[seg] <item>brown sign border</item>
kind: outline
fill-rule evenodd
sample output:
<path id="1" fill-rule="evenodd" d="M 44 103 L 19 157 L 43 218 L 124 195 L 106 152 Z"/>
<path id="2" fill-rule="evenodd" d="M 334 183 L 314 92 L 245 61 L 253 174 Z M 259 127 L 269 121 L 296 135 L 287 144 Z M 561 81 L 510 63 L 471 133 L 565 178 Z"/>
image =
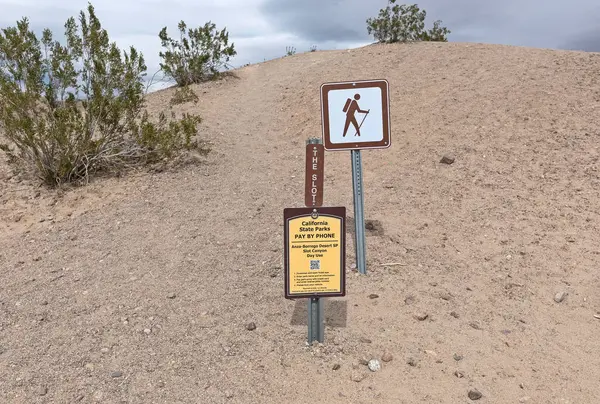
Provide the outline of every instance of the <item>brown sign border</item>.
<path id="1" fill-rule="evenodd" d="M 300 208 L 284 208 L 284 293 L 286 299 L 310 298 L 315 297 L 342 297 L 346 295 L 346 208 L 342 207 L 304 207 Z M 341 248 L 341 265 L 340 288 L 341 292 L 321 292 L 301 294 L 296 294 L 290 295 L 289 291 L 290 287 L 289 282 L 290 282 L 289 252 L 288 253 L 289 243 L 289 220 L 303 216 L 309 216 L 315 211 L 318 213 L 319 217 L 323 216 L 341 219 L 341 234 L 340 238 Z"/>
<path id="2" fill-rule="evenodd" d="M 383 149 L 391 147 L 391 133 L 389 103 L 390 105 L 389 94 L 389 84 L 387 80 L 383 79 L 377 79 L 375 80 L 369 80 L 327 83 L 322 84 L 320 89 L 321 95 L 322 137 L 325 150 L 350 150 L 373 149 Z M 335 144 L 330 141 L 329 122 L 328 97 L 329 91 L 334 90 L 357 88 L 369 88 L 372 87 L 379 87 L 382 92 L 382 102 L 383 138 L 381 141 L 371 142 Z"/>
<path id="3" fill-rule="evenodd" d="M 306 159 L 305 182 L 305 205 L 308 207 L 319 207 L 323 205 L 324 170 L 324 145 L 317 143 L 315 144 L 307 144 L 306 149 Z M 312 191 L 312 175 L 317 174 L 316 185 L 317 192 L 315 202 L 313 205 L 311 189 Z M 313 152 L 316 147 L 317 151 L 317 168 L 313 170 Z"/>

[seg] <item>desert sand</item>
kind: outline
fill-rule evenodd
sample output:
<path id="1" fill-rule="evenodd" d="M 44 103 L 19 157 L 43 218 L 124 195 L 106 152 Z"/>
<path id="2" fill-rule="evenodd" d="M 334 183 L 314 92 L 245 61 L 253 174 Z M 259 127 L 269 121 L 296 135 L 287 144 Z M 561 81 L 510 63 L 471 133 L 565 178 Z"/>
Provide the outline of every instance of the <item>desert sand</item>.
<path id="1" fill-rule="evenodd" d="M 598 269 L 600 258 L 600 54 L 466 43 L 369 45 L 359 49 L 305 53 L 240 68 L 224 80 L 193 86 L 201 102 L 180 105 L 180 112 L 196 112 L 204 118 L 199 135 L 213 150 L 188 165 L 159 172 L 138 171 L 119 178 L 98 178 L 85 187 L 57 192 L 11 174 L 4 160 L 0 166 L 0 403 L 469 403 L 469 390 L 481 392 L 480 403 L 600 403 L 600 279 Z M 387 78 L 391 93 L 392 144 L 389 149 L 363 151 L 366 219 L 380 221 L 382 230 L 367 233 L 367 276 L 356 273 L 352 227 L 348 227 L 347 297 L 326 299 L 325 343 L 307 346 L 306 301 L 283 299 L 283 208 L 304 206 L 304 141 L 321 135 L 319 87 L 324 82 Z M 327 206 L 347 206 L 350 221 L 353 214 L 350 152 L 326 152 L 324 201 Z M 173 88 L 148 95 L 149 106 L 154 112 L 167 107 Z M 362 362 L 387 354 L 380 371 L 372 372 Z M 439 163 L 446 153 L 456 158 L 452 165 Z"/>

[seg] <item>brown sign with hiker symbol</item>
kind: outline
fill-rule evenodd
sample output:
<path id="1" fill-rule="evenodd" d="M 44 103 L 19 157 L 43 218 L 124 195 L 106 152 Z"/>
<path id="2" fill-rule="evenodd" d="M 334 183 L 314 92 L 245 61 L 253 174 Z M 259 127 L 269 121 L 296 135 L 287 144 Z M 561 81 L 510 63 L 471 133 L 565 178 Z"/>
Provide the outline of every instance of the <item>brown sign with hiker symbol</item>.
<path id="1" fill-rule="evenodd" d="M 321 86 L 321 98 L 323 137 L 323 143 L 326 150 L 345 150 L 379 148 L 386 148 L 390 146 L 389 92 L 387 80 L 373 80 L 366 81 L 335 83 L 326 83 Z"/>

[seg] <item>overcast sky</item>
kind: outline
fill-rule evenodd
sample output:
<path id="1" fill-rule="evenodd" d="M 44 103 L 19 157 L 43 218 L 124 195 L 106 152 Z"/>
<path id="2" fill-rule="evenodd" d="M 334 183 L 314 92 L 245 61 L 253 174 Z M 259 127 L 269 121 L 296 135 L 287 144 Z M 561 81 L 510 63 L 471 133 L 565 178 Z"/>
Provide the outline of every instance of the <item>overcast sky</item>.
<path id="1" fill-rule="evenodd" d="M 93 4 L 102 24 L 121 48 L 133 45 L 144 53 L 150 75 L 158 69 L 160 45 L 157 32 L 166 25 L 170 34 L 176 34 L 177 24 L 182 19 L 190 26 L 197 27 L 212 19 L 219 29 L 226 27 L 238 53 L 230 63 L 237 66 L 282 56 L 288 46 L 294 46 L 298 52 L 307 51 L 314 44 L 320 49 L 338 49 L 362 46 L 374 41 L 367 33 L 365 20 L 378 14 L 379 10 L 387 5 L 386 0 L 94 0 Z M 449 41 L 491 43 L 561 49 L 573 49 L 600 52 L 600 0 L 423 0 L 417 4 L 428 12 L 426 22 L 428 28 L 434 20 L 441 19 L 450 30 Z M 23 16 L 29 17 L 31 26 L 37 31 L 49 26 L 56 34 L 64 32 L 63 25 L 68 17 L 77 15 L 80 10 L 87 8 L 87 0 L 0 0 L 0 28 L 12 25 Z"/>

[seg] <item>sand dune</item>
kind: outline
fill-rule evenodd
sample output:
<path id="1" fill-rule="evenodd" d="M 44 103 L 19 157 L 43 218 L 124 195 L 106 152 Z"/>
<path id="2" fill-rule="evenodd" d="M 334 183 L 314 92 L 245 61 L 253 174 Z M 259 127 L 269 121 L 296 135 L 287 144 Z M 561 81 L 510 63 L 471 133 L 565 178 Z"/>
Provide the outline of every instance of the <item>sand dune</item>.
<path id="1" fill-rule="evenodd" d="M 479 389 L 485 403 L 595 403 L 600 401 L 599 311 L 600 197 L 600 54 L 460 43 L 422 43 L 411 45 L 373 45 L 358 49 L 299 54 L 238 69 L 235 77 L 194 87 L 201 102 L 182 105 L 180 111 L 197 112 L 204 118 L 200 135 L 214 149 L 200 163 L 158 173 L 135 173 L 125 178 L 105 179 L 59 195 L 9 176 L 5 163 L 0 169 L 0 402 L 203 403 L 294 403 L 315 402 L 448 403 L 469 402 L 468 390 Z M 319 88 L 323 82 L 387 78 L 391 93 L 392 147 L 363 152 L 366 217 L 383 223 L 383 234 L 367 234 L 368 276 L 355 274 L 352 234 L 348 233 L 348 297 L 326 301 L 327 327 L 323 346 L 306 347 L 305 301 L 294 302 L 283 299 L 283 208 L 304 205 L 304 140 L 321 134 Z M 349 152 L 327 152 L 325 159 L 325 204 L 346 207 L 352 217 L 352 189 Z M 149 107 L 156 111 L 167 107 L 173 88 L 149 94 Z M 375 374 L 359 363 L 361 359 L 381 358 L 385 351 L 394 356 Z M 457 158 L 452 166 L 438 163 L 447 152 Z M 558 292 L 568 293 L 560 304 L 553 300 Z M 256 322 L 257 330 L 247 331 L 248 322 Z"/>

